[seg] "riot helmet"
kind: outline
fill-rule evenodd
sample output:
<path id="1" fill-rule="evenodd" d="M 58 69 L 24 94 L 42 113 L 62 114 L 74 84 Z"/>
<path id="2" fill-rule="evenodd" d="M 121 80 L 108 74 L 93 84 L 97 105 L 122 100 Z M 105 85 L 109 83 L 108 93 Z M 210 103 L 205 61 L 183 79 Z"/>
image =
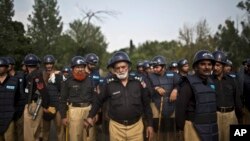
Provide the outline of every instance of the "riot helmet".
<path id="1" fill-rule="evenodd" d="M 143 65 L 143 61 L 138 61 L 136 66 L 138 67 L 136 68 L 143 67 L 144 63 Z"/>
<path id="2" fill-rule="evenodd" d="M 152 65 L 155 66 L 159 65 L 164 66 L 168 63 L 166 63 L 166 58 L 164 56 L 158 55 L 159 56 L 155 56 L 152 60 Z"/>
<path id="3" fill-rule="evenodd" d="M 124 61 L 128 63 L 129 64 L 131 64 L 130 58 L 129 58 L 128 54 L 122 51 L 119 51 L 115 53 L 114 54 L 111 58 L 110 65 L 111 67 L 115 67 L 114 66 L 117 62 L 121 62 Z"/>
<path id="4" fill-rule="evenodd" d="M 6 57 L 7 62 L 8 60 L 9 65 L 15 65 L 15 59 L 13 57 L 7 56 L 9 57 Z"/>
<path id="5" fill-rule="evenodd" d="M 89 64 L 95 65 L 98 64 L 99 60 L 99 58 L 96 54 L 92 53 L 88 53 L 90 54 L 87 54 L 85 58 L 86 58 L 86 63 Z"/>
<path id="6" fill-rule="evenodd" d="M 217 62 L 224 64 L 226 64 L 227 58 L 225 54 L 221 51 L 215 51 L 214 53 L 213 51 L 214 60 Z"/>
<path id="7" fill-rule="evenodd" d="M 6 58 L 4 57 L 0 57 L 0 66 L 3 66 L 8 67 L 9 64 Z"/>
<path id="8" fill-rule="evenodd" d="M 29 54 L 25 56 L 24 60 L 24 64 L 30 66 L 35 66 L 39 64 L 40 63 L 40 59 L 35 55 L 33 54 Z"/>
<path id="9" fill-rule="evenodd" d="M 71 71 L 71 68 L 67 66 L 64 66 L 62 70 L 60 71 L 68 73 Z"/>
<path id="10" fill-rule="evenodd" d="M 226 61 L 226 65 L 231 66 L 233 66 L 233 64 L 231 60 L 227 59 Z"/>
<path id="11" fill-rule="evenodd" d="M 178 62 L 178 67 L 180 68 L 187 64 L 188 64 L 188 60 L 186 59 L 180 59 Z"/>
<path id="12" fill-rule="evenodd" d="M 143 65 L 144 69 L 152 67 L 151 66 L 150 61 L 146 60 L 144 60 Z"/>
<path id="13" fill-rule="evenodd" d="M 46 64 L 54 64 L 56 60 L 54 56 L 52 55 L 45 55 L 43 59 L 43 63 Z"/>
<path id="14" fill-rule="evenodd" d="M 196 53 L 194 57 L 193 62 L 192 68 L 193 66 L 193 69 L 195 65 L 199 62 L 203 60 L 208 60 L 212 61 L 212 62 L 214 66 L 215 61 L 212 53 L 207 50 L 201 50 L 197 52 Z"/>
<path id="15" fill-rule="evenodd" d="M 80 56 L 76 56 L 72 58 L 71 61 L 71 67 L 74 67 L 80 65 L 86 65 L 86 61 L 84 57 Z"/>
<path id="16" fill-rule="evenodd" d="M 178 67 L 178 63 L 176 61 L 172 61 L 169 66 L 171 68 L 177 68 Z"/>

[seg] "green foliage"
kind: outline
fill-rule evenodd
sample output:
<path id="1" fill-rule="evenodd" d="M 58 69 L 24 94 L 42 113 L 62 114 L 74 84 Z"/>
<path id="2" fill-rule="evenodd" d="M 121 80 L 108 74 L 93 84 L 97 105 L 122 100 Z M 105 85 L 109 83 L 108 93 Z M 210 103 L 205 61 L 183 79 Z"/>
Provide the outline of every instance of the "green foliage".
<path id="1" fill-rule="evenodd" d="M 83 56 L 89 53 L 94 53 L 98 55 L 101 61 L 100 64 L 102 68 L 105 68 L 106 63 L 107 62 L 103 61 L 103 57 L 108 55 L 106 54 L 108 54 L 106 50 L 107 46 L 107 44 L 105 40 L 105 38 L 101 31 L 101 28 L 94 25 L 90 23 L 82 23 L 82 21 L 80 20 L 76 20 L 69 24 L 70 25 L 70 29 L 67 32 L 69 36 L 73 39 L 75 43 L 74 50 L 74 55 L 79 55 Z"/>
<path id="2" fill-rule="evenodd" d="M 12 56 L 16 61 L 17 67 L 18 69 L 19 65 L 23 59 L 24 55 L 28 52 L 30 52 L 30 39 L 24 36 L 25 32 L 24 27 L 22 23 L 17 21 L 12 21 L 12 17 L 14 16 L 13 4 L 13 0 L 0 0 L 0 28 L 0 47 L 1 53 L 0 51 L 0 56 Z"/>
<path id="3" fill-rule="evenodd" d="M 53 54 L 51 53 L 58 49 L 56 49 L 57 42 L 61 35 L 63 24 L 61 21 L 61 16 L 59 16 L 59 9 L 57 5 L 57 0 L 35 0 L 35 4 L 33 6 L 34 11 L 31 16 L 30 14 L 28 17 L 28 21 L 30 22 L 30 26 L 29 24 L 28 27 L 27 35 L 31 37 L 32 41 L 32 48 L 34 53 L 39 56 L 43 56 L 47 54 Z"/>

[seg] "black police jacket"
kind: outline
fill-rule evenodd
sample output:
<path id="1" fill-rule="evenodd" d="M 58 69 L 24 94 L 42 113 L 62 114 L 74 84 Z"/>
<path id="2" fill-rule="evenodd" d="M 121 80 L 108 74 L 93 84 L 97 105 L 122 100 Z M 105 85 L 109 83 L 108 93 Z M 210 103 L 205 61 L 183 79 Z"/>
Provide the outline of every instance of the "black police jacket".
<path id="1" fill-rule="evenodd" d="M 16 110 L 16 106 L 15 103 L 19 101 L 18 88 L 19 90 L 18 83 L 18 79 L 14 77 L 11 77 L 7 76 L 5 80 L 0 85 L 0 133 L 1 135 L 6 131 L 9 126 L 9 125 L 13 119 L 14 114 Z"/>
<path id="2" fill-rule="evenodd" d="M 94 86 L 93 82 L 90 77 L 86 77 L 86 79 L 79 81 L 73 78 L 73 76 L 70 76 L 66 81 L 62 82 L 61 87 L 61 91 L 60 110 L 62 111 L 60 111 L 62 118 L 64 118 L 66 117 L 67 105 L 67 101 L 70 105 L 70 103 L 88 103 L 92 104 L 94 99 L 94 97 L 96 94 L 96 92 L 94 92 Z"/>
<path id="3" fill-rule="evenodd" d="M 148 125 L 152 125 L 152 113 L 150 105 L 150 99 L 149 92 L 144 81 L 142 81 L 142 78 L 137 76 L 129 76 L 129 78 L 128 82 L 126 86 L 123 85 L 119 79 L 115 76 L 111 76 L 111 77 L 107 79 L 107 81 L 103 87 L 102 86 L 101 92 L 97 97 L 96 101 L 93 104 L 88 117 L 94 117 L 98 111 L 99 109 L 106 100 L 109 100 L 109 105 L 110 107 L 108 113 L 109 113 L 109 117 L 114 120 L 132 120 L 142 116 L 143 113 L 147 119 Z"/>

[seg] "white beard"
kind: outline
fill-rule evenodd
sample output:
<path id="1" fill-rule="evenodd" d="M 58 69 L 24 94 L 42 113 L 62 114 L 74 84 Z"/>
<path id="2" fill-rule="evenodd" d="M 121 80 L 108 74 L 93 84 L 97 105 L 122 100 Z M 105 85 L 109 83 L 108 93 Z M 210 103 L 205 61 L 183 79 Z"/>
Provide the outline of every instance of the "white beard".
<path id="1" fill-rule="evenodd" d="M 127 72 L 120 74 L 116 73 L 117 78 L 121 80 L 122 80 L 128 77 L 128 72 Z"/>

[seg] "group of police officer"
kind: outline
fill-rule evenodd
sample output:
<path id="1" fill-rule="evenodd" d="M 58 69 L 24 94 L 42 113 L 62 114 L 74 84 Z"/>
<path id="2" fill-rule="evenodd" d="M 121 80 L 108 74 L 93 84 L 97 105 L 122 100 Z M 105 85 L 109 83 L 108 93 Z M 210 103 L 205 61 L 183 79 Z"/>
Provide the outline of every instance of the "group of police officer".
<path id="1" fill-rule="evenodd" d="M 250 96 L 248 93 L 250 90 L 250 59 L 246 59 L 243 63 L 244 67 L 237 73 L 232 72 L 232 63 L 222 51 L 216 51 L 212 53 L 206 50 L 200 50 L 195 54 L 192 66 L 194 72 L 190 72 L 188 60 L 184 58 L 172 63 L 168 67 L 165 56 L 157 55 L 151 60 L 138 61 L 136 71 L 132 71 L 132 63 L 127 53 L 121 51 L 115 52 L 109 60 L 107 65 L 108 73 L 106 77 L 101 77 L 98 70 L 98 64 L 100 60 L 96 54 L 90 53 L 84 56 L 74 56 L 71 60 L 71 67 L 65 67 L 60 71 L 55 69 L 56 60 L 53 55 L 48 55 L 44 56 L 42 62 L 35 54 L 30 54 L 26 55 L 22 64 L 22 71 L 16 72 L 14 68 L 15 64 L 15 60 L 11 57 L 0 57 L 0 141 L 36 141 L 41 140 L 45 141 L 49 140 L 51 124 L 53 122 L 56 129 L 56 137 L 58 141 L 94 141 L 99 140 L 122 141 L 141 141 L 145 140 L 154 141 L 176 140 L 195 141 L 229 141 L 229 126 L 232 124 L 250 124 L 250 104 Z M 43 64 L 43 69 L 39 68 Z"/>

